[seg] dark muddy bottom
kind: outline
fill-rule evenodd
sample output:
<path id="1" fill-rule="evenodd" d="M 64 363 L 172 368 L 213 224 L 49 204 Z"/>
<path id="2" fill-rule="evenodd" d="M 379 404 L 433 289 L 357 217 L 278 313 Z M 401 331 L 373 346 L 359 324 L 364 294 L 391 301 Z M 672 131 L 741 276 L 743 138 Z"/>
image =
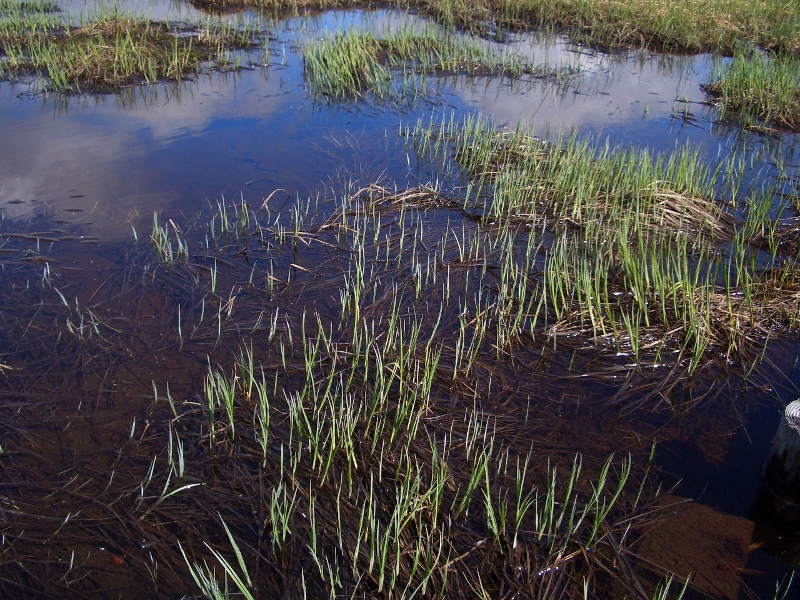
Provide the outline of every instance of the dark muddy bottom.
<path id="1" fill-rule="evenodd" d="M 482 298 L 496 294 L 502 265 L 475 249 L 502 243 L 496 224 L 454 202 L 468 185 L 469 173 L 415 151 L 408 132 L 417 124 L 484 113 L 512 130 L 522 121 L 551 141 L 572 130 L 612 143 L 667 152 L 692 143 L 713 168 L 736 155 L 742 158 L 744 188 L 777 181 L 790 200 L 776 194 L 773 218 L 798 219 L 789 194 L 798 184 L 800 152 L 797 135 L 745 131 L 721 121 L 701 90 L 716 58 L 637 54 L 605 55 L 556 37 L 518 36 L 500 47 L 572 74 L 563 78 L 430 76 L 417 97 L 333 102 L 311 95 L 304 77 L 302 46 L 306 40 L 349 28 L 382 31 L 419 18 L 392 12 L 331 11 L 272 23 L 269 66 L 258 66 L 258 52 L 246 55 L 242 71 L 198 76 L 195 81 L 130 88 L 109 96 L 66 96 L 42 93 L 36 83 L 0 83 L 0 288 L 3 294 L 0 315 L 0 588 L 4 597 L 161 598 L 199 595 L 203 560 L 215 579 L 238 594 L 231 572 L 252 577 L 254 597 L 410 596 L 579 597 L 585 580 L 592 597 L 652 597 L 655 585 L 673 572 L 672 598 L 690 574 L 689 598 L 773 598 L 777 581 L 790 599 L 800 595 L 788 578 L 800 563 L 800 519 L 779 507 L 762 483 L 762 471 L 784 406 L 800 395 L 800 346 L 790 331 L 763 336 L 736 361 L 710 352 L 691 373 L 675 347 L 654 360 L 633 358 L 630 348 L 601 347 L 584 335 L 554 336 L 533 325 L 505 345 L 497 332 L 475 334 Z M 593 486 L 611 454 L 606 494 L 622 479 L 630 456 L 630 480 L 607 515 L 591 502 Z M 511 531 L 522 462 L 542 497 Z M 391 192 L 438 184 L 446 200 L 375 200 L 373 183 Z M 582 459 L 574 500 L 561 489 L 547 496 L 551 476 L 566 488 L 577 453 Z M 538 513 L 552 496 L 564 519 L 545 533 Z M 194 13 L 183 5 L 153 4 L 154 18 L 187 18 Z M 407 492 L 404 481 L 434 490 L 441 468 L 446 472 L 437 495 Z M 506 251 L 523 256 L 528 234 L 516 232 Z M 570 512 L 586 510 L 586 522 L 564 534 Z"/>

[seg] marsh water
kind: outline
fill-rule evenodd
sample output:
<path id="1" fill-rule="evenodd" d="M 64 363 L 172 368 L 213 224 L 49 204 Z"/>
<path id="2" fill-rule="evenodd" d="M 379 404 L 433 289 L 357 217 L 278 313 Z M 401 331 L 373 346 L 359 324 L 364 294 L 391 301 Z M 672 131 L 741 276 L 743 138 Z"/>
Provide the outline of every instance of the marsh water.
<path id="1" fill-rule="evenodd" d="M 290 230 L 299 208 L 325 224 L 342 196 L 375 183 L 397 189 L 440 183 L 454 191 L 464 182 L 408 145 L 407 127 L 480 113 L 512 131 L 521 122 L 551 141 L 572 131 L 609 143 L 666 152 L 691 143 L 713 168 L 737 155 L 745 166 L 747 186 L 777 180 L 796 186 L 800 172 L 800 136 L 740 127 L 721 118 L 702 90 L 719 59 L 709 56 L 669 56 L 639 51 L 604 53 L 553 34 L 511 34 L 485 42 L 557 69 L 561 78 L 430 75 L 415 98 L 330 100 L 312 95 L 305 78 L 302 48 L 307 39 L 354 28 L 380 31 L 424 18 L 396 11 L 332 11 L 264 20 L 269 36 L 263 47 L 243 53 L 241 70 L 201 74 L 189 81 L 131 87 L 114 94 L 69 96 L 44 92 L 35 79 L 0 83 L 0 340 L 0 446 L 0 530 L 4 535 L 0 551 L 53 584 L 52 589 L 7 585 L 24 597 L 70 594 L 88 598 L 70 578 L 82 568 L 107 597 L 170 597 L 177 588 L 142 581 L 144 570 L 133 563 L 160 565 L 164 581 L 184 580 L 187 594 L 198 593 L 179 560 L 157 559 L 160 541 L 180 537 L 180 519 L 153 524 L 151 539 L 111 540 L 101 525 L 106 519 L 144 519 L 132 506 L 104 515 L 92 511 L 92 500 L 116 488 L 135 489 L 159 449 L 154 442 L 132 444 L 160 426 L 151 405 L 169 393 L 188 402 L 200 395 L 209 364 L 229 363 L 243 341 L 268 352 L 256 334 L 271 317 L 296 321 L 315 312 L 332 323 L 347 270 L 333 250 L 303 242 L 284 250 L 269 245 L 257 251 L 232 241 L 223 251 L 205 253 L 192 272 L 160 268 L 149 240 L 155 217 L 187 235 L 191 254 L 209 241 L 208 221 L 244 203 Z M 775 514 L 761 475 L 784 405 L 800 396 L 800 344 L 790 336 L 777 337 L 754 349 L 750 366 L 714 357 L 698 375 L 667 385 L 671 367 L 632 368 L 629 356 L 593 352 L 581 341 L 533 341 L 485 370 L 489 393 L 479 395 L 483 411 L 532 424 L 525 432 L 537 452 L 567 459 L 581 452 L 587 470 L 612 453 L 645 465 L 655 442 L 653 477 L 672 507 L 634 549 L 644 562 L 695 579 L 688 597 L 769 598 L 800 564 L 800 526 Z M 120 7 L 159 19 L 186 20 L 200 13 L 185 3 L 133 2 Z M 477 227 L 460 213 L 439 206 L 416 217 L 431 231 Z M 441 388 L 434 402 L 450 407 L 475 402 L 469 391 Z M 213 272 L 216 303 L 203 301 L 196 285 L 208 286 Z M 63 3 L 65 13 L 91 9 L 91 3 Z M 787 205 L 782 217 L 793 220 L 797 208 Z M 135 538 L 139 529 L 120 527 Z M 785 597 L 800 598 L 795 587 Z"/>

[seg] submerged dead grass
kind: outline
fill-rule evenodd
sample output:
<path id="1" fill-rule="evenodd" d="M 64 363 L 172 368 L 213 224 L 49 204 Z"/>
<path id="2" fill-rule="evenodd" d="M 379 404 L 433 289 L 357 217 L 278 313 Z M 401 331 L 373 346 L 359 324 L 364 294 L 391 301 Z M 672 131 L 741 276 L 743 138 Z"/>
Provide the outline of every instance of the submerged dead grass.
<path id="1" fill-rule="evenodd" d="M 652 437 L 666 438 L 663 422 L 620 426 L 622 408 L 651 416 L 657 407 L 681 415 L 697 402 L 706 364 L 706 390 L 736 377 L 730 363 L 756 368 L 745 360 L 797 318 L 800 270 L 776 245 L 776 260 L 764 265 L 749 261 L 776 229 L 753 195 L 737 214 L 717 194 L 721 174 L 708 171 L 696 151 L 682 147 L 669 156 L 608 147 L 575 137 L 547 144 L 524 129 L 502 133 L 490 121 L 474 119 L 428 123 L 406 131 L 409 150 L 453 185 L 393 189 L 389 184 L 354 187 L 328 203 L 297 199 L 290 207 L 272 196 L 252 204 L 219 200 L 202 219 L 187 222 L 156 216 L 136 246 L 119 247 L 124 264 L 92 265 L 82 286 L 55 270 L 26 262 L 4 263 L 12 298 L 0 328 L 8 372 L 2 392 L 27 409 L 0 404 L 2 443 L 9 475 L 0 486 L 1 532 L 5 537 L 0 590 L 107 597 L 126 576 L 144 594 L 260 597 L 480 598 L 666 598 L 657 585 L 667 573 L 637 558 L 633 542 L 650 517 L 647 467 Z M 124 421 L 86 436 L 77 413 L 93 427 L 106 403 L 114 412 L 139 400 Z M 91 439 L 103 450 L 74 455 L 52 449 Z M 35 428 L 36 418 L 49 411 L 47 435 Z M 13 238 L 7 249 L 40 241 Z"/>
<path id="2" fill-rule="evenodd" d="M 661 577 L 639 569 L 630 544 L 653 515 L 646 456 L 639 467 L 626 453 L 553 451 L 552 430 L 539 418 L 521 419 L 516 406 L 501 407 L 485 400 L 500 391 L 491 381 L 460 387 L 453 384 L 451 319 L 405 311 L 404 291 L 387 301 L 351 300 L 358 287 L 359 248 L 369 231 L 371 215 L 349 213 L 360 204 L 353 198 L 337 218 L 309 231 L 279 229 L 280 219 L 244 205 L 224 206 L 190 238 L 191 253 L 182 252 L 192 228 L 154 219 L 150 241 L 124 249 L 126 265 L 100 265 L 104 281 L 84 304 L 71 299 L 71 282 L 54 271 L 24 294 L 45 299 L 33 316 L 35 336 L 22 337 L 18 319 L 30 306 L 7 311 L 0 334 L 19 377 L 2 381 L 4 397 L 0 426 L 8 475 L 0 485 L 0 531 L 5 537 L 0 588 L 7 598 L 19 595 L 115 597 L 124 585 L 144 595 L 238 597 L 326 598 L 336 596 L 391 599 L 518 596 L 529 598 L 584 598 L 587 590 L 602 597 L 625 598 L 633 588 L 643 597 L 662 598 L 655 589 Z M 104 402 L 86 409 L 83 396 L 101 394 L 112 380 L 124 389 L 119 398 L 138 406 L 122 423 L 99 426 Z M 53 397 L 52 388 L 64 391 L 47 419 L 35 423 L 42 406 L 33 401 L 15 415 L 12 399 Z M 319 303 L 314 313 L 301 301 L 334 286 L 341 286 L 341 303 Z M 15 283 L 30 273 L 25 265 L 7 265 Z M 69 369 L 55 369 L 51 360 L 79 366 L 80 383 Z M 80 441 L 84 444 L 76 454 L 52 451 Z M 314 250 L 341 254 L 323 265 Z M 30 352 L 32 342 L 48 350 L 47 360 Z M 249 271 L 254 282 L 243 295 L 238 290 Z M 310 269 L 321 269 L 326 276 L 298 279 Z M 85 440 L 84 416 L 95 434 Z"/>

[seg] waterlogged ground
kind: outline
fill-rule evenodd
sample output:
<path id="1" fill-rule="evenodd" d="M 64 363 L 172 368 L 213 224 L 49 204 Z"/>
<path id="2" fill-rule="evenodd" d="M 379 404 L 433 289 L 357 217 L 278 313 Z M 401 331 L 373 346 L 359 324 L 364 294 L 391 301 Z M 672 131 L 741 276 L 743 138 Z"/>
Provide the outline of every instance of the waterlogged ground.
<path id="1" fill-rule="evenodd" d="M 488 248 L 522 257 L 536 241 L 524 227 L 510 234 L 462 203 L 471 179 L 450 152 L 422 148 L 422 130 L 445 146 L 436 126 L 480 114 L 512 132 L 520 123 L 553 143 L 573 131 L 604 143 L 670 153 L 689 143 L 712 170 L 736 158 L 743 191 L 776 183 L 768 215 L 796 228 L 797 213 L 791 195 L 800 175 L 800 137 L 771 130 L 744 130 L 720 117 L 702 92 L 719 58 L 597 52 L 553 35 L 507 35 L 502 42 L 485 42 L 551 70 L 547 77 L 432 74 L 408 94 L 331 101 L 314 93 L 304 70 L 303 45 L 342 30 L 385 32 L 423 19 L 394 12 L 332 11 L 265 21 L 269 43 L 242 55 L 242 70 L 200 75 L 186 83 L 127 87 L 117 94 L 68 96 L 44 92 L 36 79 L 0 83 L 0 416 L 0 586 L 4 597 L 179 597 L 199 593 L 205 575 L 238 592 L 232 571 L 255 597 L 391 597 L 448 594 L 555 598 L 587 589 L 590 597 L 648 597 L 670 571 L 674 596 L 691 574 L 686 598 L 772 598 L 778 581 L 789 599 L 800 595 L 785 582 L 800 562 L 798 523 L 776 512 L 760 475 L 784 405 L 800 395 L 800 347 L 790 331 L 766 331 L 736 356 L 711 349 L 689 368 L 678 343 L 655 355 L 585 335 L 585 325 L 563 336 L 524 317 L 509 342 L 495 332 L 476 334 L 482 309 L 507 279 Z M 577 453 L 581 456 L 580 503 L 555 492 L 555 514 L 585 513 L 604 525 L 590 534 L 576 528 L 573 538 L 538 520 L 552 472 L 565 488 Z M 609 494 L 630 465 L 630 481 L 607 516 L 588 497 L 610 455 Z M 184 20 L 201 14 L 184 3 L 133 2 L 120 7 L 161 19 Z M 434 489 L 442 459 L 441 495 L 401 493 L 403 479 Z M 514 521 L 529 484 L 544 494 L 528 514 Z M 74 1 L 61 7 L 75 15 L 94 6 Z M 744 209 L 725 197 L 725 211 L 740 217 Z M 379 548 L 383 538 L 397 540 L 396 550 Z M 232 400 L 208 408 L 214 393 Z"/>

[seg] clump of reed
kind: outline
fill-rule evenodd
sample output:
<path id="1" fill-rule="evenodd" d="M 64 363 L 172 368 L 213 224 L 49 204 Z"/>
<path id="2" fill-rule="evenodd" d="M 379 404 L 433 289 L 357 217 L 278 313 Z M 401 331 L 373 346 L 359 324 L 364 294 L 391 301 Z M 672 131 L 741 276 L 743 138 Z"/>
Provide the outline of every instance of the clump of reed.
<path id="1" fill-rule="evenodd" d="M 404 79 L 404 86 L 409 87 L 408 79 L 430 73 L 464 73 L 470 75 L 484 74 L 518 76 L 528 74 L 542 77 L 561 75 L 565 73 L 543 66 L 534 68 L 516 56 L 494 50 L 482 40 L 445 31 L 432 25 L 419 29 L 405 27 L 379 37 L 374 34 L 356 31 L 338 32 L 331 37 L 319 40 L 309 40 L 304 47 L 304 63 L 310 87 L 315 94 L 338 98 L 363 95 L 368 92 L 380 99 L 392 95 L 393 75 L 399 71 Z"/>
<path id="2" fill-rule="evenodd" d="M 491 216 L 536 223 L 547 217 L 552 222 L 585 229 L 587 236 L 614 235 L 620 223 L 637 217 L 636 235 L 648 230 L 663 233 L 679 233 L 693 237 L 704 235 L 731 236 L 730 219 L 714 203 L 711 197 L 715 175 L 703 165 L 697 153 L 686 145 L 669 154 L 654 155 L 646 150 L 613 148 L 574 134 L 551 143 L 538 140 L 523 128 L 510 132 L 498 131 L 487 118 L 477 116 L 457 124 L 452 121 L 444 125 L 440 133 L 453 147 L 456 160 L 479 181 L 492 184 L 492 201 L 486 209 Z"/>
<path id="3" fill-rule="evenodd" d="M 169 265 L 175 262 L 186 261 L 189 257 L 189 252 L 187 244 L 180 229 L 171 218 L 164 226 L 159 225 L 157 212 L 153 215 L 153 227 L 150 239 L 160 263 Z"/>
<path id="4" fill-rule="evenodd" d="M 4 55 L 0 61 L 0 75 L 38 74 L 45 88 L 63 92 L 110 91 L 126 86 L 166 79 L 178 81 L 206 66 L 218 68 L 234 68 L 239 64 L 231 51 L 252 45 L 255 34 L 254 30 L 231 23 L 217 24 L 209 21 L 201 25 L 178 26 L 114 14 L 101 16 L 83 25 L 73 28 L 63 24 L 47 10 L 37 10 L 17 12 L 13 19 L 0 20 L 0 50 Z"/>
<path id="5" fill-rule="evenodd" d="M 720 108 L 723 117 L 734 117 L 746 126 L 763 126 L 800 131 L 800 59 L 786 55 L 769 55 L 756 51 L 748 53 L 736 53 L 729 65 L 719 68 L 714 76 L 715 80 L 702 88 L 713 98 Z"/>

